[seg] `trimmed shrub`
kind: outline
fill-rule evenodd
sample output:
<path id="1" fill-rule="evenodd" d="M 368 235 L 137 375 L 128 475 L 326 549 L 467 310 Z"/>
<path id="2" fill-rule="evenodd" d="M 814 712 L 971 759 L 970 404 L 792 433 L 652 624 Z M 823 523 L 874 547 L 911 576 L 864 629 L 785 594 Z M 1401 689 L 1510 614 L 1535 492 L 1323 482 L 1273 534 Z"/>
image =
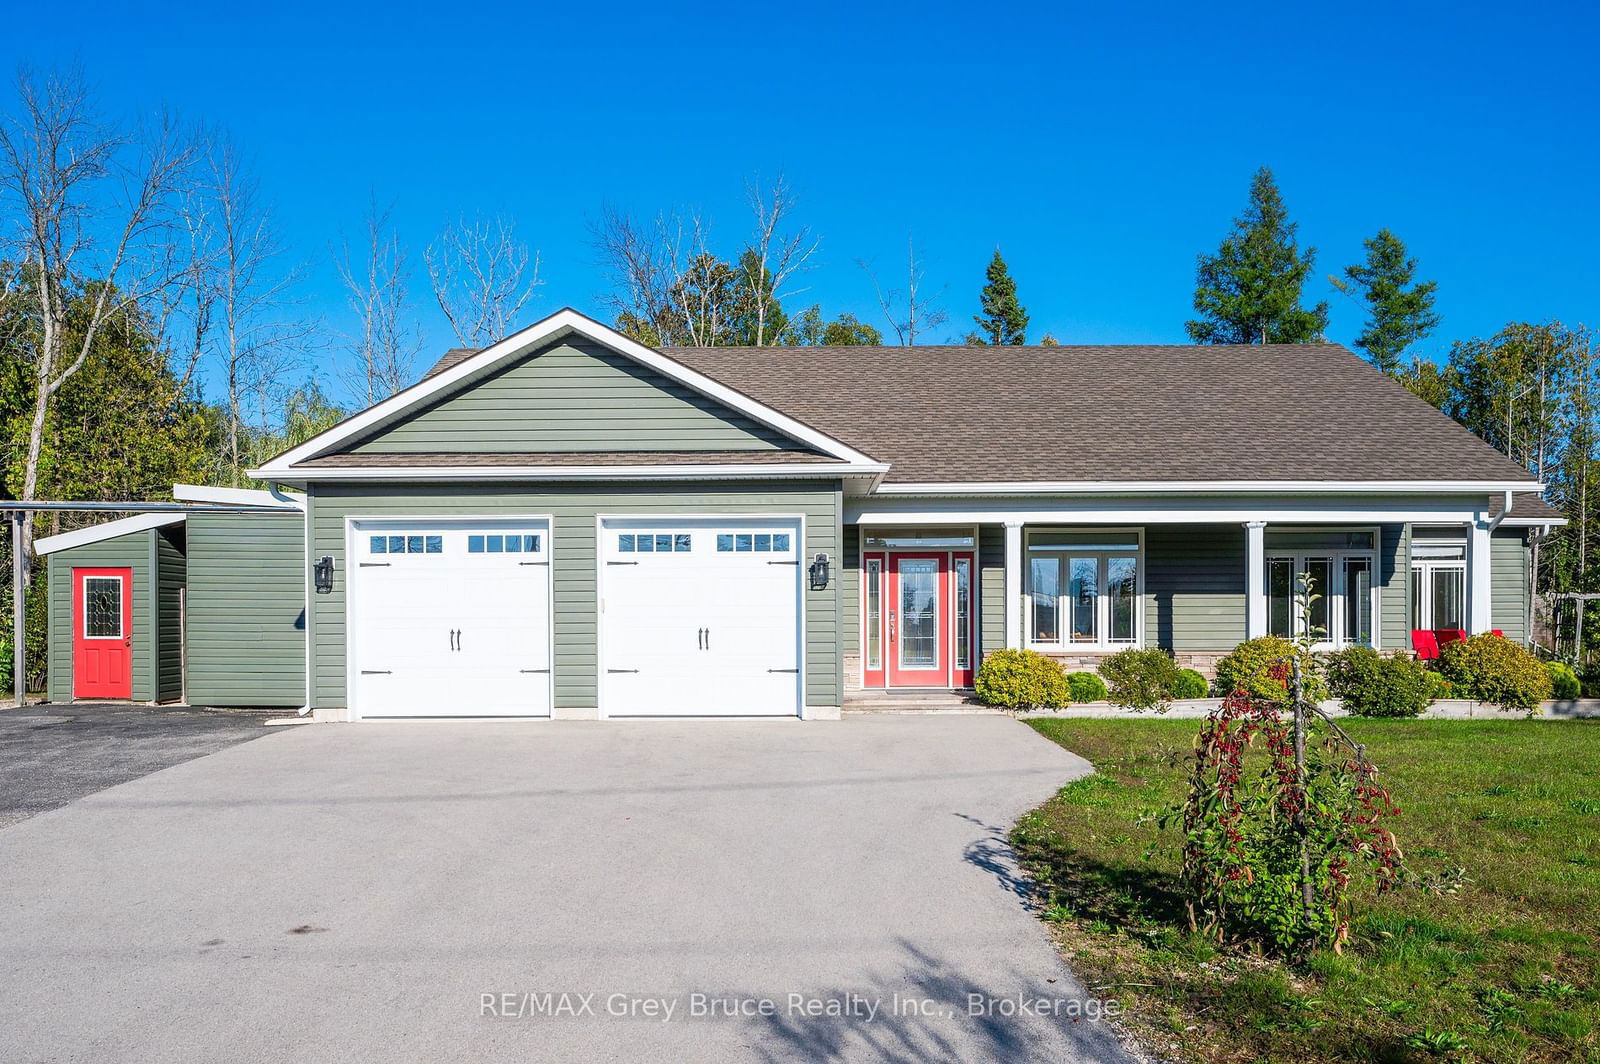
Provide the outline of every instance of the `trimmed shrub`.
<path id="1" fill-rule="evenodd" d="M 1341 699 L 1346 710 L 1356 715 L 1372 717 L 1414 717 L 1420 715 L 1430 702 L 1427 670 L 1412 657 L 1398 653 L 1386 657 L 1373 648 L 1357 646 L 1329 655 L 1326 680 L 1333 696 Z"/>
<path id="2" fill-rule="evenodd" d="M 1546 664 L 1552 686 L 1552 698 L 1568 700 L 1581 698 L 1581 686 L 1578 676 L 1572 668 L 1563 662 L 1551 661 Z"/>
<path id="3" fill-rule="evenodd" d="M 1203 699 L 1209 694 L 1209 684 L 1204 675 L 1190 667 L 1179 670 L 1172 694 L 1174 699 L 1183 700 Z"/>
<path id="4" fill-rule="evenodd" d="M 1287 682 L 1280 682 L 1271 675 L 1270 668 L 1299 658 L 1307 697 L 1317 702 L 1326 696 L 1326 690 L 1316 672 L 1314 657 L 1290 641 L 1279 636 L 1266 636 L 1242 642 L 1229 654 L 1218 661 L 1216 668 L 1218 690 L 1224 697 L 1241 688 L 1257 698 L 1281 701 L 1288 697 Z"/>
<path id="5" fill-rule="evenodd" d="M 1448 644 L 1441 652 L 1440 670 L 1465 697 L 1498 704 L 1504 707 L 1532 711 L 1540 701 L 1552 697 L 1551 675 L 1541 660 L 1516 643 L 1494 634 L 1482 634 Z"/>
<path id="6" fill-rule="evenodd" d="M 1129 649 L 1112 654 L 1099 664 L 1099 673 L 1108 682 L 1110 701 L 1119 707 L 1142 711 L 1154 709 L 1163 712 L 1168 708 L 1178 681 L 1179 671 L 1171 655 L 1160 649 Z"/>
<path id="7" fill-rule="evenodd" d="M 1080 703 L 1104 701 L 1108 696 L 1107 686 L 1097 674 L 1086 671 L 1076 671 L 1066 674 L 1072 703 Z"/>
<path id="8" fill-rule="evenodd" d="M 1067 676 L 1060 665 L 1045 655 L 1029 650 L 1006 649 L 993 652 L 982 660 L 975 679 L 975 690 L 979 699 L 986 704 L 1010 709 L 1063 708 L 1072 702 Z"/>
<path id="9" fill-rule="evenodd" d="M 1426 669 L 1425 674 L 1425 679 L 1427 695 L 1430 702 L 1454 697 L 1452 684 L 1440 673 L 1432 669 Z"/>

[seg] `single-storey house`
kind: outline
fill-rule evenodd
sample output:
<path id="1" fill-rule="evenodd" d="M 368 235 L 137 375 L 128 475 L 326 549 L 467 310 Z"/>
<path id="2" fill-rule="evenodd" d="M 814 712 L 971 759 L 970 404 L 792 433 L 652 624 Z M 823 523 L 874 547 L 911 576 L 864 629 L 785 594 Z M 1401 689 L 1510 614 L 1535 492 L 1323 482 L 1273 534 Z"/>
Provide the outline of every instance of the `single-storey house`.
<path id="1" fill-rule="evenodd" d="M 321 719 L 432 717 L 836 716 L 847 703 L 885 690 L 965 690 L 986 652 L 1027 646 L 1084 667 L 1124 647 L 1160 647 L 1203 672 L 1247 636 L 1296 633 L 1295 576 L 1309 573 L 1319 592 L 1310 621 L 1328 646 L 1410 647 L 1413 629 L 1493 631 L 1526 641 L 1530 614 L 1529 538 L 1560 522 L 1529 473 L 1338 345 L 651 349 L 569 308 L 480 351 L 451 351 L 418 383 L 252 471 L 300 507 L 287 513 L 232 515 L 235 525 L 187 520 L 189 701 L 271 692 L 280 704 L 300 700 Z M 230 571 L 272 598 L 277 621 L 298 608 L 298 673 L 285 646 L 268 671 L 247 626 L 219 602 L 200 610 L 196 581 Z M 52 605 L 62 624 L 111 560 L 101 553 L 52 555 Z M 144 553 L 150 627 L 161 624 L 161 551 L 171 526 L 150 525 Z M 133 697 L 167 697 L 160 652 L 133 663 Z M 299 538 L 244 531 L 255 520 L 299 527 Z M 53 697 L 88 697 L 53 681 Z"/>

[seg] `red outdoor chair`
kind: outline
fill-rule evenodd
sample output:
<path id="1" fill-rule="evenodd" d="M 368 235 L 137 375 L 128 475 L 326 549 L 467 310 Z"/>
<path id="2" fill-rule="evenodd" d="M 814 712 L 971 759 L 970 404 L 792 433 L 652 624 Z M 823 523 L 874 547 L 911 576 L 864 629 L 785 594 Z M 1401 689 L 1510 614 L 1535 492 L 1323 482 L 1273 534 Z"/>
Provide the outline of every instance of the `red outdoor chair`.
<path id="1" fill-rule="evenodd" d="M 1412 645 L 1418 659 L 1426 661 L 1438 659 L 1440 654 L 1438 641 L 1433 630 L 1418 629 L 1411 632 Z"/>
<path id="2" fill-rule="evenodd" d="M 1434 633 L 1439 648 L 1458 641 L 1465 641 L 1468 637 L 1467 631 L 1460 629 L 1435 629 Z"/>
<path id="3" fill-rule="evenodd" d="M 1504 632 L 1500 629 L 1496 628 L 1491 630 L 1491 634 L 1498 637 L 1504 638 Z"/>

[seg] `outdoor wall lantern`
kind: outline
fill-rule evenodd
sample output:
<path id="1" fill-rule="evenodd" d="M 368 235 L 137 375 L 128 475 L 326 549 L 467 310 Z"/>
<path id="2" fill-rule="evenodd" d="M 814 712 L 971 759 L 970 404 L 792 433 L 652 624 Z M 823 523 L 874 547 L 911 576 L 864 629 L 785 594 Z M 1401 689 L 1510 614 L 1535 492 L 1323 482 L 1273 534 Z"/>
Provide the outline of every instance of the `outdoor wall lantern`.
<path id="1" fill-rule="evenodd" d="M 334 560 L 332 556 L 324 555 L 314 565 L 314 583 L 315 591 L 320 594 L 332 593 L 333 588 L 333 582 Z"/>
<path id="2" fill-rule="evenodd" d="M 818 553 L 808 568 L 810 588 L 814 590 L 826 589 L 829 581 L 829 560 L 827 555 Z"/>

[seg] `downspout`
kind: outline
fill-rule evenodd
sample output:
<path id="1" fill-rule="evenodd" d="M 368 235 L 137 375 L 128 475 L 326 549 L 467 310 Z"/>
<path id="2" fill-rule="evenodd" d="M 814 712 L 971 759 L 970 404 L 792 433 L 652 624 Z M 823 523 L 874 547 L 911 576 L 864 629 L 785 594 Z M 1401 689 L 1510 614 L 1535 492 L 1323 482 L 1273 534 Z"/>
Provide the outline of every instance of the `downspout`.
<path id="1" fill-rule="evenodd" d="M 1511 489 L 1503 492 L 1503 504 L 1499 514 L 1487 523 L 1487 531 L 1491 534 L 1496 530 L 1511 511 L 1513 502 Z"/>
<path id="2" fill-rule="evenodd" d="M 304 717 L 312 712 L 311 697 L 312 674 L 311 661 L 311 622 L 310 615 L 313 605 L 312 597 L 313 591 L 309 574 L 310 544 L 310 507 L 303 501 L 296 500 L 284 494 L 278 482 L 268 482 L 268 490 L 274 499 L 302 510 L 303 562 L 307 575 L 304 583 L 305 593 L 305 621 L 306 631 L 304 661 L 305 702 L 297 711 L 297 716 Z"/>

